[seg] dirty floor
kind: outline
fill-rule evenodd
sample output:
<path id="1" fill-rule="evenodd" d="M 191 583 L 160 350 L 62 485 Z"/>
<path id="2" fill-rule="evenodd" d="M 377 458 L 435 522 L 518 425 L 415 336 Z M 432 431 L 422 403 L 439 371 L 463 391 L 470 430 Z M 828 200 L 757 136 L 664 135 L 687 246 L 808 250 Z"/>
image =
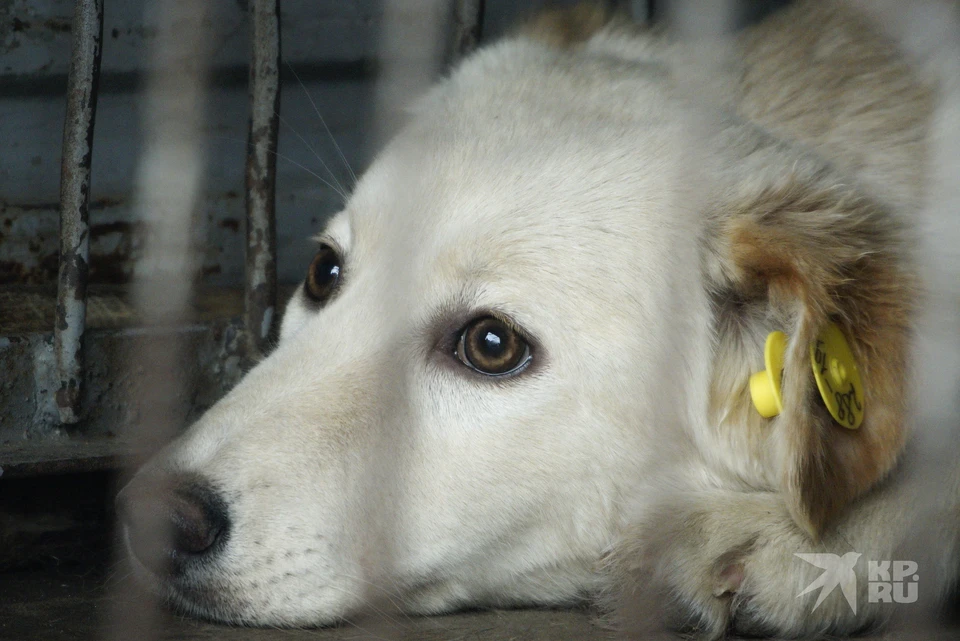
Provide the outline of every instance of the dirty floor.
<path id="1" fill-rule="evenodd" d="M 323 630 L 282 630 L 235 628 L 201 622 L 166 613 L 155 614 L 150 631 L 137 630 L 128 615 L 137 610 L 130 592 L 119 594 L 104 589 L 102 581 L 73 571 L 62 572 L 46 570 L 42 572 L 14 572 L 0 575 L 0 641 L 108 641 L 227 640 L 234 641 L 355 641 L 381 639 L 392 641 L 481 641 L 498 639 L 517 641 L 597 641 L 608 638 L 588 611 L 545 611 L 541 610 L 473 612 L 441 617 L 394 617 L 389 621 L 362 621 L 355 625 Z"/>
<path id="2" fill-rule="evenodd" d="M 288 630 L 235 628 L 205 623 L 165 613 L 155 613 L 148 630 L 137 629 L 128 616 L 136 610 L 135 593 L 127 590 L 105 591 L 102 579 L 74 570 L 53 569 L 0 574 L 0 640 L 5 641 L 164 641 L 171 640 L 198 641 L 205 640 L 268 641 L 359 641 L 363 640 L 406 641 L 598 641 L 611 638 L 586 610 L 532 610 L 472 612 L 440 617 L 395 617 L 390 621 L 372 621 L 325 630 Z M 960 626 L 938 633 L 861 637 L 860 641 L 954 641 L 960 638 Z"/>
<path id="3" fill-rule="evenodd" d="M 599 641 L 613 638 L 596 621 L 596 614 L 588 610 L 547 610 L 477 611 L 439 617 L 411 617 L 395 614 L 377 619 L 368 618 L 336 628 L 316 630 L 249 629 L 210 624 L 150 608 L 142 617 L 143 604 L 151 599 L 132 581 L 124 563 L 113 562 L 110 507 L 117 483 L 110 472 L 4 480 L 0 488 L 0 641 L 199 641 L 203 640 L 244 641 Z M 936 633 L 860 637 L 860 641 L 957 641 L 960 637 L 960 624 Z"/>

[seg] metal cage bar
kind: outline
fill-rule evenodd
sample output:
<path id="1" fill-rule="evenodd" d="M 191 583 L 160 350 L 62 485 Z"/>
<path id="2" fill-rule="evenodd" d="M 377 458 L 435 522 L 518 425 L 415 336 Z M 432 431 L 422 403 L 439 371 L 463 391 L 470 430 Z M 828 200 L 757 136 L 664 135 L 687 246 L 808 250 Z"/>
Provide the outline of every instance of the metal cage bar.
<path id="1" fill-rule="evenodd" d="M 280 99 L 280 37 L 279 0 L 251 0 L 250 9 L 252 51 L 249 74 L 251 111 L 248 150 L 246 162 L 246 250 L 244 323 L 246 328 L 248 356 L 254 358 L 262 354 L 271 336 L 277 301 L 275 185 Z"/>
<path id="2" fill-rule="evenodd" d="M 79 421 L 84 359 L 83 347 L 86 313 L 89 248 L 89 226 L 88 213 L 93 137 L 100 67 L 103 24 L 103 0 L 76 0 L 73 22 L 73 37 L 64 126 L 61 166 L 60 201 L 60 242 L 56 321 L 54 331 L 54 346 L 59 387 L 55 396 L 60 422 L 69 424 Z"/>
<path id="3" fill-rule="evenodd" d="M 454 8 L 452 53 L 453 60 L 458 60 L 472 51 L 476 48 L 481 38 L 485 0 L 456 0 Z"/>

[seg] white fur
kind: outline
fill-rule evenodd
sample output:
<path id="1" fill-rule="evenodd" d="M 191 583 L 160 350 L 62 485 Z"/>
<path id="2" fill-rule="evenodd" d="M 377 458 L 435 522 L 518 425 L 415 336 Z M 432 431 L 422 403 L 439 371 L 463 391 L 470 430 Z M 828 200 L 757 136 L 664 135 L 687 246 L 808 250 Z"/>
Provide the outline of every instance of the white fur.
<path id="1" fill-rule="evenodd" d="M 181 605 L 223 620 L 288 625 L 333 623 L 384 596 L 411 612 L 435 613 L 467 605 L 567 604 L 607 586 L 601 560 L 673 492 L 706 492 L 730 510 L 712 512 L 716 547 L 700 549 L 705 567 L 737 540 L 731 529 L 772 540 L 748 559 L 746 585 L 768 621 L 790 632 L 804 631 L 810 602 L 794 597 L 816 574 L 791 556 L 812 549 L 754 462 L 710 437 L 707 402 L 712 354 L 711 314 L 700 263 L 704 204 L 735 191 L 724 168 L 759 136 L 709 107 L 686 99 L 690 89 L 670 86 L 663 64 L 612 39 L 575 54 L 516 38 L 481 51 L 426 97 L 399 136 L 381 154 L 322 236 L 346 257 L 341 290 L 322 310 L 315 310 L 297 293 L 286 311 L 278 348 L 148 468 L 201 474 L 224 494 L 232 520 L 229 543 L 197 587 L 216 592 L 216 605 L 200 605 L 183 592 L 172 595 Z M 510 380 L 484 380 L 439 347 L 471 318 L 491 309 L 512 319 L 537 341 L 532 369 Z M 878 555 L 890 554 L 900 540 L 867 501 L 846 532 Z M 822 608 L 823 617 L 847 622 L 836 594 Z"/>

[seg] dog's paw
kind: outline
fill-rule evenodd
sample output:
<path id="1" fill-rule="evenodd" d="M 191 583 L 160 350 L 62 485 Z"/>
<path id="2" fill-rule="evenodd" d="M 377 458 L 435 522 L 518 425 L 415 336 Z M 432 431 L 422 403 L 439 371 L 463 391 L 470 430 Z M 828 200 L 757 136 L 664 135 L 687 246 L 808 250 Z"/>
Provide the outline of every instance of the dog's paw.
<path id="1" fill-rule="evenodd" d="M 714 511 L 696 505 L 698 499 L 694 494 L 674 497 L 646 513 L 643 519 L 632 526 L 609 561 L 609 568 L 615 577 L 616 590 L 608 604 L 615 612 L 617 624 L 628 638 L 673 638 L 677 632 L 703 639 L 719 639 L 729 630 L 736 604 L 747 580 L 745 560 L 758 541 L 758 532 L 740 527 L 734 533 L 721 527 Z"/>
<path id="2" fill-rule="evenodd" d="M 631 528 L 608 563 L 618 589 L 607 605 L 614 609 L 618 624 L 628 638 L 673 638 L 678 632 L 699 639 L 719 639 L 730 633 L 794 637 L 810 634 L 859 630 L 874 618 L 868 608 L 851 609 L 842 589 L 831 590 L 818 605 L 819 590 L 803 591 L 825 572 L 797 554 L 823 552 L 795 523 L 779 494 L 762 492 L 749 493 L 712 491 L 671 496 Z"/>

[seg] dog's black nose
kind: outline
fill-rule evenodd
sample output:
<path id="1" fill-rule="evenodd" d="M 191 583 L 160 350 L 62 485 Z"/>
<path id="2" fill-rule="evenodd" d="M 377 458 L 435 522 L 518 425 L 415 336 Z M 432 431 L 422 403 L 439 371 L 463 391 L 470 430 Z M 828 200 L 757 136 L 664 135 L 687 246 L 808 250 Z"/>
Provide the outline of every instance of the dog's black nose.
<path id="1" fill-rule="evenodd" d="M 229 530 L 229 521 L 225 503 L 217 492 L 207 484 L 195 480 L 167 479 L 146 476 L 136 478 L 121 491 L 117 498 L 118 511 L 132 554 L 155 574 L 168 576 L 181 573 L 188 564 L 210 556 L 222 547 Z"/>

